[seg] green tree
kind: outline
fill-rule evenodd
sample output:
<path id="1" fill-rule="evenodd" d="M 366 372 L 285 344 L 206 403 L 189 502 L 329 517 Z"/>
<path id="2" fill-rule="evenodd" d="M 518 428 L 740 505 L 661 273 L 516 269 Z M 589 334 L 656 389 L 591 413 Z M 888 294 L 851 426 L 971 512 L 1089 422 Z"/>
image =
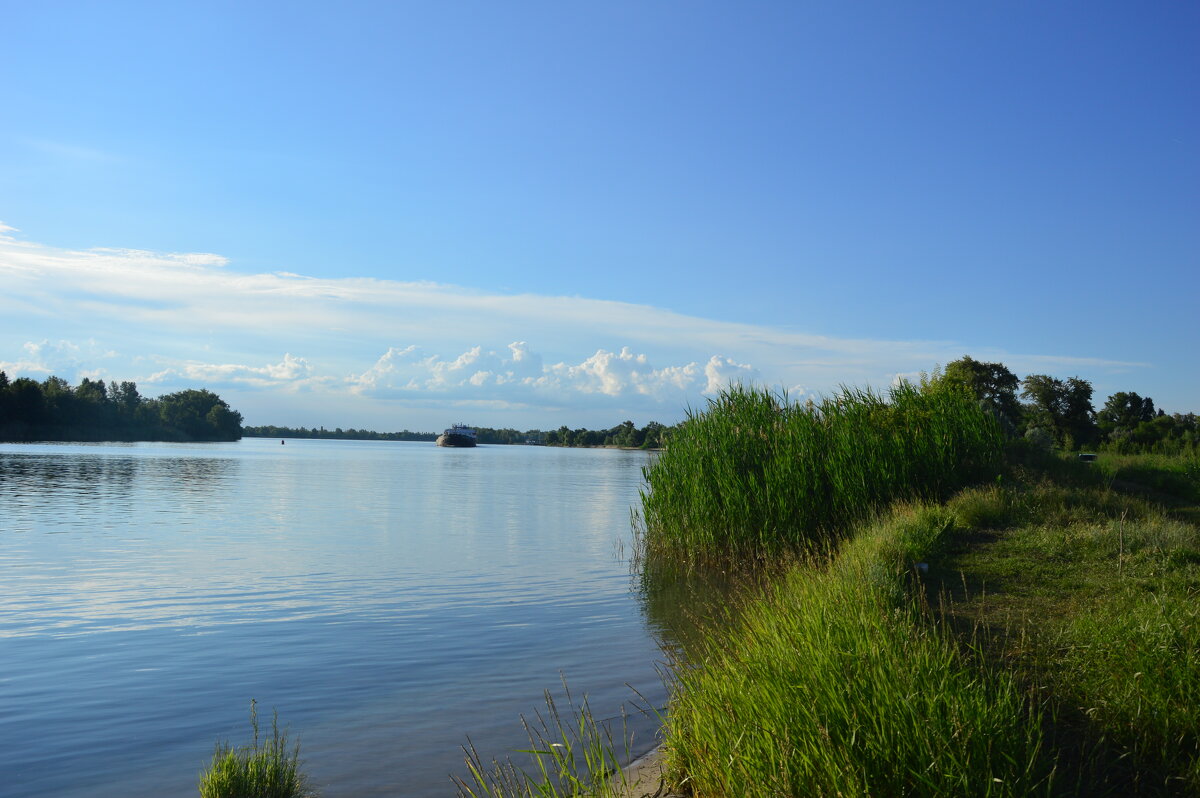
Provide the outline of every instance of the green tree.
<path id="1" fill-rule="evenodd" d="M 644 448 L 660 448 L 665 444 L 665 440 L 668 428 L 661 424 L 655 421 L 650 421 L 641 432 L 642 442 L 640 445 Z"/>
<path id="2" fill-rule="evenodd" d="M 223 400 L 219 400 L 211 406 L 207 413 L 205 419 L 213 434 L 218 440 L 238 440 L 241 436 L 241 428 L 242 416 L 239 412 L 232 410 Z"/>
<path id="3" fill-rule="evenodd" d="M 101 380 L 94 381 L 84 377 L 74 391 L 74 417 L 62 420 L 66 426 L 75 426 L 92 430 L 109 428 L 112 424 L 112 415 L 105 383 Z"/>
<path id="4" fill-rule="evenodd" d="M 1110 396 L 1103 407 L 1097 414 L 1097 422 L 1100 429 L 1107 439 L 1119 433 L 1130 434 L 1142 423 L 1152 421 L 1156 415 L 1152 398 L 1142 398 L 1135 392 L 1119 392 Z"/>
<path id="5" fill-rule="evenodd" d="M 1021 409 L 1017 397 L 1018 377 L 1001 363 L 984 363 L 965 355 L 959 360 L 949 362 L 939 380 L 946 382 L 964 384 L 987 409 L 999 414 L 1005 418 L 1009 426 L 1015 427 L 1021 416 Z"/>
<path id="6" fill-rule="evenodd" d="M 48 414 L 43 389 L 41 385 L 33 379 L 21 377 L 13 380 L 9 387 L 11 420 L 18 423 L 28 425 L 38 425 L 45 422 Z"/>
<path id="7" fill-rule="evenodd" d="M 11 406 L 11 394 L 9 389 L 10 385 L 7 374 L 2 370 L 0 370 L 0 428 L 10 420 Z"/>
<path id="8" fill-rule="evenodd" d="M 632 447 L 636 446 L 640 443 L 637 439 L 637 430 L 634 424 L 631 420 L 626 420 L 621 424 L 609 430 L 608 440 L 611 441 L 611 445 L 626 447 Z"/>
<path id="9" fill-rule="evenodd" d="M 46 378 L 42 383 L 42 392 L 44 399 L 46 418 L 44 423 L 60 426 L 71 423 L 75 418 L 75 403 L 72 389 L 65 379 L 53 375 Z"/>
<path id="10" fill-rule="evenodd" d="M 164 426 L 178 431 L 183 437 L 198 440 L 237 440 L 241 435 L 241 414 L 231 410 L 227 404 L 211 391 L 189 389 L 162 396 L 158 401 L 159 416 Z"/>
<path id="11" fill-rule="evenodd" d="M 110 385 L 108 395 L 113 406 L 119 423 L 125 426 L 131 426 L 137 423 L 138 411 L 143 401 L 134 382 L 124 381 L 118 384 L 114 380 Z"/>
<path id="12" fill-rule="evenodd" d="M 1075 376 L 1065 381 L 1045 375 L 1028 375 L 1023 382 L 1021 396 L 1032 401 L 1026 408 L 1027 425 L 1029 429 L 1040 428 L 1051 433 L 1058 445 L 1068 449 L 1095 442 L 1097 435 L 1091 398 L 1093 391 L 1091 383 Z"/>

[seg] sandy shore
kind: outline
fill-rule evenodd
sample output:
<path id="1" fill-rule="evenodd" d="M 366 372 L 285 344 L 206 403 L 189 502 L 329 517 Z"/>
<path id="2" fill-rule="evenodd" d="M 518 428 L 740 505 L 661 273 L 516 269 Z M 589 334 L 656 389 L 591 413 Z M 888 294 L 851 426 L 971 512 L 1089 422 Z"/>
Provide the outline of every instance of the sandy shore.
<path id="1" fill-rule="evenodd" d="M 669 790 L 663 779 L 663 750 L 661 746 L 654 749 L 628 765 L 623 769 L 625 785 L 615 787 L 612 793 L 612 798 L 679 798 L 679 794 Z"/>

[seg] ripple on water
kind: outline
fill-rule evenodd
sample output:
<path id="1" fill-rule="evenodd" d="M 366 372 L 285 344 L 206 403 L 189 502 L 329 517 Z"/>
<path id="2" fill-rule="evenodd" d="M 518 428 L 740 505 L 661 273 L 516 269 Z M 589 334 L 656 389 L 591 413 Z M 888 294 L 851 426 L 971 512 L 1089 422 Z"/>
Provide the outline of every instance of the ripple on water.
<path id="1" fill-rule="evenodd" d="M 6 797 L 190 795 L 217 739 L 245 740 L 249 700 L 274 708 L 301 739 L 308 769 L 327 796 L 444 795 L 460 761 L 467 734 L 487 757 L 526 746 L 517 718 L 538 709 L 543 689 L 557 687 L 560 671 L 600 714 L 616 714 L 632 683 L 652 696 L 663 693 L 655 669 L 657 646 L 646 631 L 625 564 L 613 553 L 629 543 L 629 506 L 636 501 L 645 455 L 626 452 L 559 450 L 537 447 L 485 447 L 453 458 L 431 445 L 366 442 L 246 440 L 236 444 L 0 445 L 0 742 Z"/>

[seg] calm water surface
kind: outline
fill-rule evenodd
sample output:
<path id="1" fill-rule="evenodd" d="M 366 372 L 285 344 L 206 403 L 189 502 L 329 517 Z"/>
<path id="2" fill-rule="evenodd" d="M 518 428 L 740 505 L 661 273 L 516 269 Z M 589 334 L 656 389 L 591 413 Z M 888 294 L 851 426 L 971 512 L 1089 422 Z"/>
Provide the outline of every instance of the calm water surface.
<path id="1" fill-rule="evenodd" d="M 449 773 L 463 773 L 461 747 L 469 736 L 486 759 L 527 746 L 518 718 L 539 709 L 544 688 L 558 689 L 562 672 L 574 693 L 587 693 L 596 715 L 611 716 L 636 698 L 627 683 L 659 705 L 665 692 L 656 670 L 661 658 L 629 576 L 630 507 L 637 504 L 645 453 L 503 446 L 458 450 L 408 443 L 248 439 L 234 444 L 0 445 L 0 794 L 11 797 L 196 796 L 196 780 L 217 741 L 248 742 L 251 697 L 268 723 L 272 707 L 301 743 L 306 770 L 324 796 L 454 795 Z M 652 745 L 652 724 L 639 726 L 640 748 Z"/>

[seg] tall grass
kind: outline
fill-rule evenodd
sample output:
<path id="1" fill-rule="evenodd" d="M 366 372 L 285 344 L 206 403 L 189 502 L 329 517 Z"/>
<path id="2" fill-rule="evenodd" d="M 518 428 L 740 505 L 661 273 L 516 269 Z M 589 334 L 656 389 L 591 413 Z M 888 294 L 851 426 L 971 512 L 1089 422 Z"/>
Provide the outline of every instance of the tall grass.
<path id="1" fill-rule="evenodd" d="M 1060 782 L 1076 785 L 1076 795 L 1200 795 L 1200 565 L 1200 528 L 1180 515 L 1175 502 L 1186 502 L 1193 488 L 1176 478 L 1188 469 L 1187 457 L 1162 459 L 1158 454 L 1132 457 L 1103 454 L 1100 461 L 1115 456 L 1118 466 L 1099 464 L 1101 471 L 1128 485 L 1133 495 L 1101 485 L 1062 484 L 1046 481 L 965 491 L 946 504 L 964 535 L 943 562 L 934 561 L 931 576 L 962 586 L 952 612 L 989 628 L 994 636 L 992 656 L 1004 660 L 1017 678 L 1037 690 L 1058 717 L 1046 746 L 1058 757 Z M 1149 486 L 1173 503 L 1169 510 L 1146 499 L 1142 488 Z"/>
<path id="2" fill-rule="evenodd" d="M 1096 468 L 1110 479 L 1133 483 L 1183 501 L 1200 502 L 1200 453 L 1193 451 L 1177 455 L 1152 454 L 1142 455 L 1124 455 L 1105 452 L 1095 464 Z"/>
<path id="3" fill-rule="evenodd" d="M 1104 607 L 1106 611 L 1077 616 L 1053 641 L 1063 653 L 1055 684 L 1060 697 L 1083 709 L 1093 734 L 1127 764 L 1122 774 L 1105 773 L 1105 781 L 1119 784 L 1122 794 L 1149 795 L 1200 795 L 1200 609 L 1195 596 L 1177 593 L 1132 595 L 1127 593 Z"/>
<path id="4" fill-rule="evenodd" d="M 550 692 L 545 693 L 546 713 L 537 712 L 532 720 L 521 717 L 531 748 L 518 752 L 529 755 L 528 766 L 519 766 L 508 759 L 485 762 L 470 742 L 464 748 L 468 777 L 452 777 L 461 798 L 544 798 L 618 795 L 628 786 L 620 763 L 628 760 L 632 739 L 623 714 L 619 736 L 615 733 L 610 723 L 593 717 L 586 695 L 577 706 L 564 679 L 563 686 L 567 702 L 566 712 L 561 711 Z"/>
<path id="5" fill-rule="evenodd" d="M 742 609 L 734 630 L 716 630 L 706 650 L 676 668 L 677 683 L 667 721 L 668 770 L 697 796 L 1029 795 L 1049 792 L 1053 768 L 1042 753 L 1041 717 L 1031 709 L 1012 678 L 969 661 L 948 638 L 925 620 L 905 591 L 914 558 L 934 548 L 953 520 L 941 508 L 908 506 L 848 543 L 828 569 L 796 568 L 757 601 Z"/>
<path id="6" fill-rule="evenodd" d="M 218 744 L 209 768 L 201 774 L 199 784 L 200 798 L 310 798 L 316 794 L 309 791 L 306 778 L 299 768 L 299 745 L 289 745 L 286 733 L 279 730 L 277 714 L 273 715 L 271 737 L 260 743 L 256 701 L 251 701 L 251 723 L 253 731 L 252 745 L 234 748 L 225 743 Z"/>
<path id="7" fill-rule="evenodd" d="M 691 412 L 645 475 L 649 488 L 642 496 L 643 553 L 651 564 L 657 560 L 692 561 L 727 555 L 746 558 L 792 549 L 819 548 L 856 522 L 900 499 L 938 498 L 971 481 L 996 475 L 1003 451 L 1001 429 L 968 392 L 947 387 L 925 390 L 904 383 L 883 394 L 852 388 L 820 402 L 790 403 L 786 396 L 738 385 L 729 387 L 702 412 Z"/>

